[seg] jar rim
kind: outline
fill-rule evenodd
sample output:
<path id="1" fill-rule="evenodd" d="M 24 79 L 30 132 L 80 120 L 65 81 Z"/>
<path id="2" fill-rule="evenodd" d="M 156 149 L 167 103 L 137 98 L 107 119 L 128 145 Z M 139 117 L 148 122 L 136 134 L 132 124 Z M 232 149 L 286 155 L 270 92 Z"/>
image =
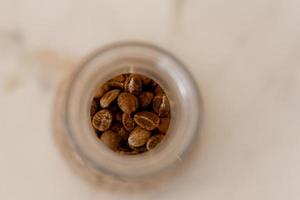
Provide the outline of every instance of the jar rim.
<path id="1" fill-rule="evenodd" d="M 164 169 L 168 168 L 170 165 L 175 163 L 179 158 L 183 157 L 185 153 L 188 149 L 188 145 L 192 143 L 194 138 L 199 130 L 200 124 L 197 120 L 201 120 L 200 113 L 202 109 L 202 99 L 197 85 L 195 81 L 185 65 L 171 53 L 157 46 L 148 43 L 132 41 L 126 42 L 121 42 L 108 45 L 98 49 L 89 55 L 79 66 L 76 71 L 73 75 L 67 90 L 65 104 L 64 109 L 65 115 L 65 119 L 64 123 L 68 133 L 77 152 L 82 159 L 96 169 L 104 172 L 104 173 L 119 177 L 128 177 L 132 178 L 135 174 L 138 177 L 147 175 L 151 175 Z M 181 87 L 189 87 L 188 91 L 184 92 L 192 92 L 191 96 L 187 96 L 194 104 L 196 112 L 194 114 L 195 119 L 193 119 L 193 123 L 190 132 L 192 133 L 186 145 L 187 145 L 186 149 L 176 156 L 178 157 L 176 160 L 175 156 L 172 161 L 170 161 L 163 166 L 158 167 L 156 170 L 151 170 L 147 173 L 141 174 L 143 173 L 134 174 L 127 172 L 121 172 L 116 170 L 112 170 L 107 167 L 103 167 L 100 163 L 91 158 L 83 149 L 81 144 L 77 143 L 77 138 L 73 136 L 74 130 L 72 127 L 75 124 L 70 123 L 72 112 L 70 111 L 71 107 L 70 105 L 72 94 L 76 88 L 75 84 L 81 74 L 85 72 L 85 69 L 89 67 L 93 62 L 104 54 L 108 52 L 113 52 L 119 49 L 123 49 L 128 50 L 128 48 L 134 48 L 150 50 L 159 54 L 175 63 L 180 71 L 181 75 L 187 79 L 184 83 L 189 85 L 184 85 Z M 171 69 L 165 68 L 166 71 Z M 177 83 L 174 80 L 173 83 Z M 160 160 L 163 158 L 161 156 Z"/>

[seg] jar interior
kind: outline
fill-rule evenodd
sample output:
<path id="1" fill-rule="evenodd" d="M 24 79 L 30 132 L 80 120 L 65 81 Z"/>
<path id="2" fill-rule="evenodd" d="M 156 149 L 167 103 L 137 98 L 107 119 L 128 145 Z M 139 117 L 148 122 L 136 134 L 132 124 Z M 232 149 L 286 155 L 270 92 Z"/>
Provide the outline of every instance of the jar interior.
<path id="1" fill-rule="evenodd" d="M 169 99 L 164 89 L 156 82 L 147 75 L 134 72 L 135 73 L 123 73 L 113 77 L 107 82 L 99 84 L 91 97 L 89 107 L 91 118 L 90 123 L 91 127 L 94 131 L 94 139 L 104 144 L 111 150 L 124 156 L 134 156 L 151 151 L 152 151 L 163 143 L 168 134 L 169 121 L 172 116 L 172 111 L 169 107 Z M 122 97 L 124 101 L 124 94 L 127 98 L 132 99 L 135 106 L 125 106 L 122 111 L 122 105 L 120 106 L 118 98 Z M 134 109 L 128 113 L 128 108 Z M 101 121 L 101 115 L 105 120 Z M 136 65 L 131 61 L 132 66 Z M 124 115 L 124 120 L 120 117 Z M 165 102 L 161 102 L 163 98 Z"/>

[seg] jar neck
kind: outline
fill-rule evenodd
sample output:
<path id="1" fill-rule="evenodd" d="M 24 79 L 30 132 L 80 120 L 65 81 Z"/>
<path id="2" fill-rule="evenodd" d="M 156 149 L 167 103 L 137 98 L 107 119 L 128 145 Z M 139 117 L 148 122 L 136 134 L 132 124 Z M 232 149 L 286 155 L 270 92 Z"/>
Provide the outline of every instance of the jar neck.
<path id="1" fill-rule="evenodd" d="M 186 70 L 185 66 L 170 54 L 156 47 L 138 43 L 125 43 L 119 45 L 111 46 L 100 50 L 87 59 L 78 69 L 69 85 L 65 103 L 65 124 L 67 133 L 79 156 L 89 165 L 95 169 L 115 176 L 122 177 L 133 178 L 151 175 L 166 169 L 171 165 L 177 162 L 179 157 L 182 157 L 191 144 L 195 135 L 198 131 L 200 115 L 200 98 L 199 91 L 192 77 Z M 152 151 L 141 155 L 131 156 L 122 156 L 115 153 L 106 148 L 102 143 L 96 140 L 90 122 L 89 110 L 92 98 L 97 87 L 113 77 L 123 73 L 137 73 L 147 76 L 155 81 L 162 86 L 169 98 L 172 114 L 169 131 L 165 140 L 158 148 Z"/>

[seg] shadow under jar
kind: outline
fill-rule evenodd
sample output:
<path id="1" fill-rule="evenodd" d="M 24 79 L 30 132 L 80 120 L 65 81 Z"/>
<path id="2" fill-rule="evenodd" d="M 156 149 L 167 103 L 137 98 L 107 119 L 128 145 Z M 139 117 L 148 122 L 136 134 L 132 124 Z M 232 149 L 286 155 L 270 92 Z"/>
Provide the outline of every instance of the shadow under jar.
<path id="1" fill-rule="evenodd" d="M 126 42 L 112 45 L 102 48 L 91 55 L 72 75 L 63 85 L 58 95 L 53 116 L 55 138 L 62 152 L 74 165 L 78 173 L 94 181 L 126 182 L 126 184 L 132 182 L 138 183 L 142 181 L 145 182 L 168 172 L 183 159 L 185 154 L 193 144 L 195 139 L 199 132 L 201 109 L 202 104 L 198 88 L 192 77 L 183 64 L 176 58 L 169 53 L 155 46 L 147 44 L 135 42 Z M 161 86 L 169 101 L 171 114 L 169 127 L 167 133 L 161 143 L 155 148 L 144 153 L 129 156 L 111 150 L 96 137 L 95 131 L 91 123 L 91 115 L 90 111 L 95 94 L 100 85 L 121 74 L 138 74 L 148 77 Z"/>

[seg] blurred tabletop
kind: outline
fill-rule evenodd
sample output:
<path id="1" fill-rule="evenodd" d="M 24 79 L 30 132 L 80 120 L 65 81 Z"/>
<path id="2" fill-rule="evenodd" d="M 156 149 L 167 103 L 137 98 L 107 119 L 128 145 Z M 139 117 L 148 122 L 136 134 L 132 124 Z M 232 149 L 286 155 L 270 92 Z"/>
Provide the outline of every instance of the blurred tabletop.
<path id="1" fill-rule="evenodd" d="M 0 199 L 7 200 L 57 199 L 88 200 L 102 199 L 111 200 L 185 199 L 226 200 L 265 200 L 300 199 L 300 74 L 300 0 L 163 0 L 89 0 L 0 0 L 0 168 Z M 168 184 L 154 190 L 141 193 L 121 194 L 92 187 L 73 173 L 65 163 L 53 141 L 50 121 L 54 98 L 60 82 L 70 70 L 88 54 L 97 48 L 109 43 L 126 40 L 135 40 L 153 43 L 171 51 L 187 65 L 198 83 L 203 96 L 205 112 L 205 122 L 199 141 L 199 148 L 190 168 Z"/>

